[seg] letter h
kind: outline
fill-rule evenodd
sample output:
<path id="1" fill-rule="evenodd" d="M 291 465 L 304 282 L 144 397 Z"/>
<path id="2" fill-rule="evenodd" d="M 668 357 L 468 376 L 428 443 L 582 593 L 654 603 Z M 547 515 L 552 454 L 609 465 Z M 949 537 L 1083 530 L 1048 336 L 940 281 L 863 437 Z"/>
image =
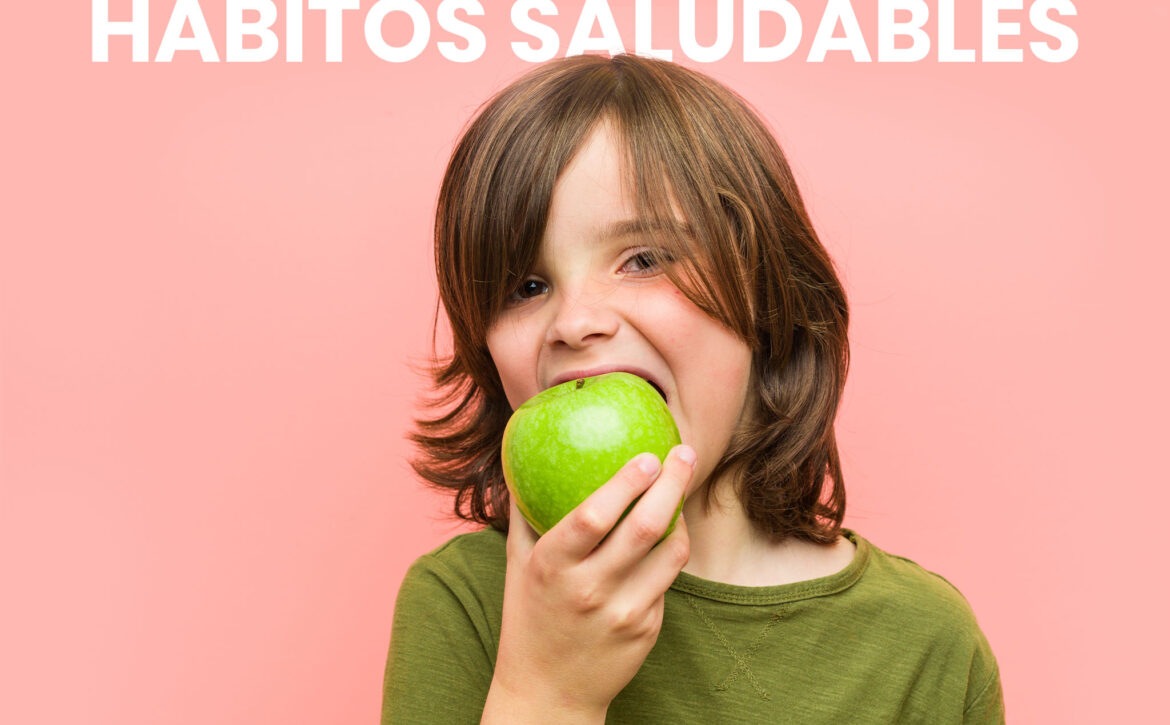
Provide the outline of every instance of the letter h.
<path id="1" fill-rule="evenodd" d="M 148 38 L 149 40 L 149 0 L 133 0 L 131 20 L 127 21 L 112 22 L 109 18 L 109 0 L 92 0 L 92 62 L 109 62 L 109 38 L 114 35 L 130 35 L 132 39 L 132 62 L 147 62 L 149 58 Z"/>

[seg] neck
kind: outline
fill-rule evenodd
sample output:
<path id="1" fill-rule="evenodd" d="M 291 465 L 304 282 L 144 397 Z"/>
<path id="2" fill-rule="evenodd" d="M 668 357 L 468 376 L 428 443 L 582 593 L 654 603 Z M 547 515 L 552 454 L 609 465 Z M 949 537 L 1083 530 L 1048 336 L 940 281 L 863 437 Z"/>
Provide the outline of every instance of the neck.
<path id="1" fill-rule="evenodd" d="M 840 537 L 832 544 L 822 545 L 791 537 L 776 543 L 755 529 L 729 486 L 717 486 L 713 493 L 709 507 L 704 510 L 703 499 L 706 492 L 702 488 L 690 495 L 684 505 L 683 514 L 690 539 L 690 559 L 682 571 L 707 580 L 742 586 L 773 586 L 829 576 L 845 568 L 851 562 L 855 546 L 847 538 Z"/>

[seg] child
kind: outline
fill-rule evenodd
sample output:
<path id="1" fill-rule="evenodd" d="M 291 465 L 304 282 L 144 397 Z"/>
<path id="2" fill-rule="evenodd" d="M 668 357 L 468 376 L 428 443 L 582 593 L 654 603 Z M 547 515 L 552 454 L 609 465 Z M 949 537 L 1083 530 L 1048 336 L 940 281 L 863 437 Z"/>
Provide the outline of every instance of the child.
<path id="1" fill-rule="evenodd" d="M 997 723 L 1004 718 L 997 664 L 966 600 L 946 581 L 842 528 L 845 494 L 833 426 L 848 367 L 846 298 L 830 259 L 816 236 L 782 151 L 754 113 L 732 92 L 705 76 L 664 61 L 621 55 L 572 57 L 538 67 L 489 101 L 455 148 L 440 191 L 435 230 L 438 284 L 454 337 L 454 354 L 434 371 L 443 410 L 419 422 L 417 471 L 431 484 L 454 492 L 455 512 L 486 527 L 452 539 L 411 566 L 398 594 L 384 685 L 383 723 Z M 513 408 L 552 384 L 617 369 L 641 375 L 660 387 L 684 440 L 662 463 L 650 453 L 638 457 L 539 539 L 509 499 L 500 467 L 501 435 Z M 684 493 L 684 511 L 671 535 L 656 545 Z M 641 495 L 632 513 L 615 526 L 623 510 Z"/>

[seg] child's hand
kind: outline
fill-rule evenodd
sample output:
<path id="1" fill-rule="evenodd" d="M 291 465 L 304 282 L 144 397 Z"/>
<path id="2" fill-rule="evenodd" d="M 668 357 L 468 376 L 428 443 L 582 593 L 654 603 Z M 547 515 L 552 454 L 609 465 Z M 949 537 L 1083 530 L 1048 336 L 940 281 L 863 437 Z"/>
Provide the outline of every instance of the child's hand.
<path id="1" fill-rule="evenodd" d="M 662 620 L 665 593 L 689 558 L 689 537 L 681 514 L 670 536 L 655 546 L 666 530 L 692 477 L 695 451 L 684 445 L 673 449 L 658 473 L 658 458 L 647 453 L 638 456 L 539 539 L 512 502 L 507 547 L 507 569 L 500 643 L 493 679 L 484 712 L 484 722 L 603 722 L 610 702 L 635 675 L 657 639 Z M 614 525 L 633 500 L 645 493 L 616 529 Z M 649 472 L 638 464 L 654 463 Z"/>

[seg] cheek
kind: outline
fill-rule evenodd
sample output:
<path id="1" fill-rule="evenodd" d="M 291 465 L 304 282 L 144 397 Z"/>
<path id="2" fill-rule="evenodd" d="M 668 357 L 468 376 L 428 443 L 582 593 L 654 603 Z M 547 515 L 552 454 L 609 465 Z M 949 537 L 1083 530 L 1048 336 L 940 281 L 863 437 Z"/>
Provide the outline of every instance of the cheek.
<path id="1" fill-rule="evenodd" d="M 534 347 L 530 340 L 531 332 L 525 326 L 514 321 L 505 320 L 496 323 L 490 328 L 486 337 L 487 346 L 500 378 L 510 405 L 515 408 L 536 393 L 535 373 L 539 346 Z"/>
<path id="2" fill-rule="evenodd" d="M 637 300 L 638 324 L 643 331 L 653 335 L 653 342 L 660 352 L 668 356 L 672 352 L 689 347 L 693 349 L 701 320 L 705 315 L 680 291 L 672 285 L 664 285 L 663 289 L 655 290 L 656 294 L 644 295 Z"/>
<path id="3" fill-rule="evenodd" d="M 710 386 L 729 392 L 741 392 L 746 385 L 750 370 L 751 353 L 748 347 L 736 334 L 693 304 L 681 291 L 672 286 L 653 303 L 643 306 L 642 326 L 654 333 L 657 348 L 673 362 L 679 372 L 703 376 Z"/>
<path id="4" fill-rule="evenodd" d="M 658 297 L 658 305 L 646 305 L 643 319 L 644 329 L 654 330 L 653 343 L 669 364 L 681 394 L 678 412 L 683 415 L 679 426 L 687 428 L 692 441 L 704 447 L 708 457 L 719 457 L 730 438 L 742 415 L 750 378 L 751 350 L 737 335 L 694 305 L 679 291 L 672 287 L 669 293 Z"/>

